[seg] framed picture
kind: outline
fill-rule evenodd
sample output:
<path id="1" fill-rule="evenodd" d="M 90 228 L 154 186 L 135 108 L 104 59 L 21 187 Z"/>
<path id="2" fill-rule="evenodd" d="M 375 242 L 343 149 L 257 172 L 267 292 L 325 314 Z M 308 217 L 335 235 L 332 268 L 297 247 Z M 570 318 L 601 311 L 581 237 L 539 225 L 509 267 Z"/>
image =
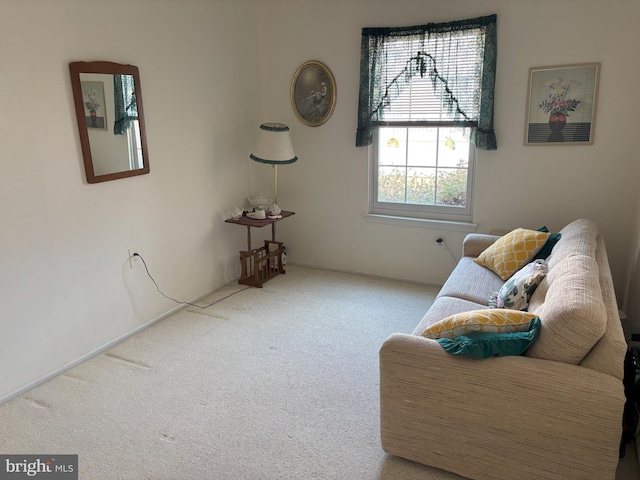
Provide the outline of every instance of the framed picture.
<path id="1" fill-rule="evenodd" d="M 301 65 L 294 74 L 291 85 L 291 101 L 294 112 L 300 121 L 305 124 L 313 127 L 321 125 L 327 121 L 333 112 L 336 101 L 336 86 L 334 77 L 327 66 L 317 61 L 308 61 Z"/>
<path id="2" fill-rule="evenodd" d="M 92 129 L 107 130 L 106 110 L 104 89 L 104 85 L 102 81 L 81 81 L 81 85 L 85 115 L 87 128 Z"/>
<path id="3" fill-rule="evenodd" d="M 528 99 L 525 126 L 525 145 L 531 146 L 550 145 L 593 145 L 600 63 L 590 63 L 542 67 L 534 67 L 529 69 Z"/>

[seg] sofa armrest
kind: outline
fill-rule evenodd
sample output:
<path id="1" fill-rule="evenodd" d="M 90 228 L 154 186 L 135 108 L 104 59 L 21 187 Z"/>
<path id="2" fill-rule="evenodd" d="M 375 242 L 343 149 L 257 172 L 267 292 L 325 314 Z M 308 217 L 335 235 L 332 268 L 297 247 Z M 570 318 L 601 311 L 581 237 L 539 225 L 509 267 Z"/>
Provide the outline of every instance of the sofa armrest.
<path id="1" fill-rule="evenodd" d="M 476 257 L 492 244 L 501 237 L 495 235 L 481 234 L 477 234 L 468 234 L 463 241 L 463 256 Z"/>
<path id="2" fill-rule="evenodd" d="M 447 470 L 473 479 L 518 478 L 595 480 L 614 479 L 622 430 L 621 421 L 625 399 L 622 382 L 611 376 L 583 367 L 551 361 L 520 356 L 479 359 L 449 354 L 434 340 L 408 334 L 392 334 L 380 348 L 380 393 L 381 437 L 384 450 L 395 455 Z"/>

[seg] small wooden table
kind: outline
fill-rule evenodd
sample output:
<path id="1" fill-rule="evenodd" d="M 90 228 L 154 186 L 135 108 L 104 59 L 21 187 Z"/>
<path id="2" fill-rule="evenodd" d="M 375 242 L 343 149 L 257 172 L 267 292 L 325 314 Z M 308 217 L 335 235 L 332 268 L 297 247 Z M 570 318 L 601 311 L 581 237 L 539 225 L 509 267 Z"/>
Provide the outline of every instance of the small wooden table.
<path id="1" fill-rule="evenodd" d="M 287 211 L 281 211 L 281 218 L 275 218 L 256 219 L 245 216 L 243 216 L 238 219 L 228 219 L 224 222 L 233 224 L 242 225 L 247 227 L 247 251 L 239 251 L 242 271 L 238 283 L 261 288 L 265 282 L 279 274 L 286 274 L 282 259 L 283 247 L 283 243 L 275 240 L 277 222 L 295 214 L 295 212 Z M 271 240 L 264 240 L 264 246 L 252 250 L 251 241 L 251 227 L 260 228 L 271 224 L 272 232 L 272 236 Z"/>

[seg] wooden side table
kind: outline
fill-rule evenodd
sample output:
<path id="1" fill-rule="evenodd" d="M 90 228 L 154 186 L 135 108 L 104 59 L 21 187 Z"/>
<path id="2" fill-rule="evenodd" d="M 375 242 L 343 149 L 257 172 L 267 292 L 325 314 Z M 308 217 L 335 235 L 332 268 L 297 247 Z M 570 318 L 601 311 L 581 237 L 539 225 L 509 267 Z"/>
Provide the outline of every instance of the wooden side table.
<path id="1" fill-rule="evenodd" d="M 283 247 L 283 243 L 275 240 L 276 232 L 276 224 L 280 221 L 295 214 L 295 212 L 287 211 L 281 211 L 281 218 L 273 219 L 269 218 L 263 219 L 255 219 L 243 216 L 238 219 L 228 219 L 224 222 L 233 224 L 242 225 L 247 227 L 247 251 L 240 251 L 241 272 L 241 276 L 238 283 L 255 287 L 261 288 L 265 282 L 279 274 L 286 274 L 282 259 Z M 271 240 L 264 240 L 264 246 L 252 250 L 251 241 L 251 227 L 260 228 L 271 224 L 272 232 Z"/>

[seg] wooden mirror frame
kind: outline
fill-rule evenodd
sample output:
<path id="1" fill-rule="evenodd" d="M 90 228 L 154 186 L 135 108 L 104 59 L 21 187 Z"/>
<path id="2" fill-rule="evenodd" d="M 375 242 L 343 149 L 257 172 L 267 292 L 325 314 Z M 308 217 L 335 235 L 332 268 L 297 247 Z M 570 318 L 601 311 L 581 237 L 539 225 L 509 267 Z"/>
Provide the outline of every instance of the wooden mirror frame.
<path id="1" fill-rule="evenodd" d="M 93 62 L 71 62 L 69 65 L 73 95 L 83 156 L 87 182 L 96 183 L 147 174 L 150 170 L 147 147 L 144 114 L 139 72 L 136 66 L 103 61 Z M 142 168 L 115 172 L 106 174 L 96 175 L 95 172 L 84 106 L 80 74 L 84 73 L 122 75 L 132 75 L 134 80 L 134 87 L 137 107 L 142 159 Z"/>

